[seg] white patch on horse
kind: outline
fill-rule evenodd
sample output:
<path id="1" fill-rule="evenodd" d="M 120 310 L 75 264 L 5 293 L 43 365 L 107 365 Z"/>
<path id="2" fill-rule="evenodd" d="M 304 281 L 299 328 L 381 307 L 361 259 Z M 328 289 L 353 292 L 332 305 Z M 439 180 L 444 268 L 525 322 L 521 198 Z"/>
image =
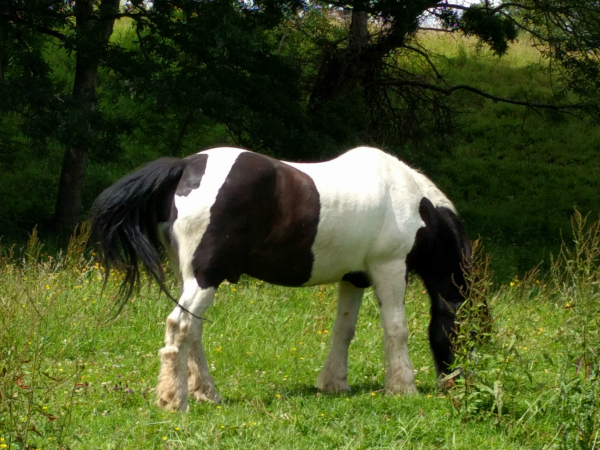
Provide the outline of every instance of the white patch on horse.
<path id="1" fill-rule="evenodd" d="M 186 196 L 175 195 L 174 202 L 177 212 L 177 218 L 173 224 L 174 237 L 178 244 L 179 254 L 179 262 L 182 273 L 182 279 L 186 281 L 194 277 L 192 263 L 193 256 L 210 222 L 210 211 L 222 186 L 238 156 L 246 150 L 224 147 L 222 148 L 212 149 L 199 153 L 208 155 L 205 172 L 199 187 L 193 190 Z"/>
<path id="2" fill-rule="evenodd" d="M 309 175 L 313 180 L 319 192 L 321 204 L 320 219 L 316 238 L 312 248 L 315 259 L 311 278 L 305 285 L 313 285 L 337 282 L 348 272 L 367 271 L 370 261 L 405 258 L 412 248 L 417 230 L 425 225 L 418 212 L 419 202 L 424 195 L 414 177 L 416 172 L 398 160 L 377 149 L 366 147 L 360 147 L 349 151 L 336 159 L 323 163 L 307 164 L 287 163 Z"/>

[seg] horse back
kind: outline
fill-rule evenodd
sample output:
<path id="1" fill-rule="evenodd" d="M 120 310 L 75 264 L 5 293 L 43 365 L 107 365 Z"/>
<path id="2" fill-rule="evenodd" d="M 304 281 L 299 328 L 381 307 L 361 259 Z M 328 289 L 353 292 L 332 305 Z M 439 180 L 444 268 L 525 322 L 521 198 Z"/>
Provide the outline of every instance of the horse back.
<path id="1" fill-rule="evenodd" d="M 172 234 L 181 265 L 183 280 L 193 276 L 202 287 L 216 287 L 225 279 L 234 282 L 244 273 L 271 283 L 290 286 L 312 285 L 339 281 L 349 274 L 368 271 L 370 262 L 404 259 L 413 247 L 417 230 L 424 225 L 418 209 L 424 195 L 411 169 L 396 159 L 376 149 L 358 148 L 328 162 L 303 164 L 287 163 L 258 154 L 237 149 L 214 149 L 191 156 L 176 191 L 171 218 Z"/>

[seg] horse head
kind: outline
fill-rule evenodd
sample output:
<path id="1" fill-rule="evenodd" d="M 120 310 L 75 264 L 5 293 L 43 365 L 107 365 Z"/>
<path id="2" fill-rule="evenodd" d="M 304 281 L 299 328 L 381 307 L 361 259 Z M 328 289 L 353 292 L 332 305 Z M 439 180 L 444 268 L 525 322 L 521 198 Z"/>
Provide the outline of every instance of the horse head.
<path id="1" fill-rule="evenodd" d="M 472 258 L 470 241 L 455 211 L 446 207 L 435 207 L 430 200 L 425 197 L 420 202 L 419 213 L 425 225 L 417 233 L 415 243 L 407 259 L 408 269 L 417 273 L 423 281 L 431 300 L 431 320 L 429 328 L 429 337 L 436 367 L 439 376 L 447 375 L 454 360 L 451 343 L 456 335 L 456 312 L 468 297 L 468 281 Z"/>

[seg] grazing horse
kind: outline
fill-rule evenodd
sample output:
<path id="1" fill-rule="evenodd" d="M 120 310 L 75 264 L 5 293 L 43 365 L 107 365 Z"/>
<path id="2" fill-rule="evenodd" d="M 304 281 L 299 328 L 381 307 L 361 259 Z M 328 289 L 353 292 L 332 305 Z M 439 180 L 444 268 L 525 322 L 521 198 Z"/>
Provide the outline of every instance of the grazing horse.
<path id="1" fill-rule="evenodd" d="M 216 290 L 224 280 L 234 283 L 244 274 L 278 285 L 297 287 L 339 282 L 337 313 L 330 352 L 315 384 L 322 391 L 349 391 L 347 380 L 348 349 L 352 339 L 364 290 L 373 284 L 381 309 L 387 364 L 385 388 L 395 394 L 416 394 L 413 369 L 407 348 L 408 332 L 404 300 L 409 270 L 417 273 L 424 282 L 431 299 L 429 338 L 438 376 L 446 375 L 453 361 L 452 338 L 455 332 L 455 312 L 465 299 L 466 284 L 462 269 L 470 263 L 471 247 L 452 203 L 429 179 L 392 156 L 373 148 L 359 147 L 331 161 L 319 163 L 289 163 L 237 148 L 214 148 L 182 159 L 164 158 L 152 162 L 115 183 L 99 196 L 92 211 L 92 231 L 108 274 L 112 266 L 125 270 L 124 289 L 127 297 L 140 279 L 139 261 L 165 290 L 160 249 L 164 246 L 183 284 L 178 304 L 167 319 L 165 345 L 160 351 L 161 365 L 157 389 L 157 406 L 169 410 L 188 410 L 188 394 L 198 400 L 219 402 L 202 345 L 202 317 L 213 302 Z"/>

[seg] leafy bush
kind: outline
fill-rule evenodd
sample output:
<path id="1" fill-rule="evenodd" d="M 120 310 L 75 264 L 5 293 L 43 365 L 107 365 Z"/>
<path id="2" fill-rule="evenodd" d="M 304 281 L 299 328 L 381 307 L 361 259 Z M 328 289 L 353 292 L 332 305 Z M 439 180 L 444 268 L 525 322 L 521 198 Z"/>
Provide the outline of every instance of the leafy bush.
<path id="1" fill-rule="evenodd" d="M 456 366 L 464 376 L 456 379 L 456 385 L 446 394 L 454 410 L 463 420 L 483 420 L 492 415 L 498 423 L 505 420 L 512 435 L 523 433 L 527 422 L 537 415 L 549 417 L 556 428 L 552 441 L 557 448 L 569 449 L 576 448 L 586 449 L 595 448 L 600 440 L 600 358 L 597 347 L 600 337 L 600 325 L 598 315 L 600 307 L 600 221 L 591 223 L 576 210 L 572 219 L 572 243 L 563 242 L 559 255 L 553 258 L 548 282 L 540 282 L 538 269 L 532 270 L 521 279 L 517 277 L 507 286 L 493 293 L 489 301 L 496 316 L 520 305 L 526 308 L 533 308 L 536 302 L 547 302 L 556 310 L 566 311 L 567 317 L 559 326 L 556 339 L 560 353 L 552 355 L 548 349 L 541 349 L 541 355 L 553 368 L 557 375 L 555 385 L 540 385 L 534 367 L 536 359 L 525 355 L 527 337 L 517 331 L 517 327 L 489 332 L 485 303 L 491 278 L 489 271 L 489 258 L 476 251 L 470 280 L 471 296 L 459 312 L 457 321 L 460 331 L 455 341 L 457 356 Z M 518 419 L 508 413 L 519 408 L 517 395 L 527 389 L 536 390 L 541 386 L 546 387 Z"/>

